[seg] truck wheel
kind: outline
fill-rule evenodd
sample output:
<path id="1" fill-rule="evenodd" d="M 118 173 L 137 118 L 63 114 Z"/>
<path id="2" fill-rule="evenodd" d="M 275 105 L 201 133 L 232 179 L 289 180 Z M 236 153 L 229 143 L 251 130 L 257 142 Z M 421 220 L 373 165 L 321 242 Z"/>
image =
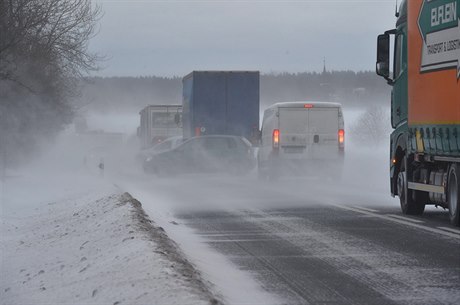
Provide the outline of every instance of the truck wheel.
<path id="1" fill-rule="evenodd" d="M 460 198 L 459 194 L 460 186 L 460 181 L 459 176 L 460 172 L 459 168 L 457 164 L 453 164 L 450 169 L 448 179 L 447 201 L 448 201 L 449 214 L 450 222 L 455 226 L 460 226 Z"/>
<path id="2" fill-rule="evenodd" d="M 403 159 L 400 170 L 398 174 L 397 183 L 398 193 L 400 200 L 401 209 L 403 214 L 410 215 L 419 215 L 423 214 L 425 207 L 425 202 L 417 202 L 416 198 L 414 198 L 415 193 L 416 192 L 408 188 L 407 175 L 407 170 L 408 166 L 407 155 Z"/>

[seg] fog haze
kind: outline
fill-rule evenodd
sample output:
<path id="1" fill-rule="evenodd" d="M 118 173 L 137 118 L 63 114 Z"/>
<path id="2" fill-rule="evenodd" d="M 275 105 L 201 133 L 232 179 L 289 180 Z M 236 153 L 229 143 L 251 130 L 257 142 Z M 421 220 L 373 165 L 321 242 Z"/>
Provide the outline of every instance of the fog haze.
<path id="1" fill-rule="evenodd" d="M 413 110 L 421 96 L 442 97 L 420 110 L 441 113 L 460 111 L 457 96 L 460 91 L 458 79 L 453 78 L 439 87 L 441 77 L 415 95 L 411 96 L 418 78 L 410 43 L 397 36 L 390 45 L 403 56 L 390 56 L 382 38 L 377 56 L 377 35 L 395 27 L 395 6 L 399 0 L 0 0 L 0 233 L 0 304 L 166 304 L 171 305 L 278 304 L 460 304 L 460 230 L 448 224 L 460 225 L 460 144 L 455 143 L 460 124 L 412 126 Z M 460 1 L 406 0 L 405 4 L 436 4 L 438 12 L 447 12 Z M 435 71 L 433 75 L 455 75 L 454 71 Z M 409 36 L 419 29 L 413 25 L 408 27 Z M 443 100 L 451 89 L 452 101 Z M 379 76 L 374 71 L 379 57 Z"/>

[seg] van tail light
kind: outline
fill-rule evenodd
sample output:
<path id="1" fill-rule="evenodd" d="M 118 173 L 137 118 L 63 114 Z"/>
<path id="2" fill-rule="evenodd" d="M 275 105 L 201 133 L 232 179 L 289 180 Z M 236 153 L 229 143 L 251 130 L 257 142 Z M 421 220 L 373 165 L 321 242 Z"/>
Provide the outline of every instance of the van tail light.
<path id="1" fill-rule="evenodd" d="M 343 149 L 344 147 L 344 136 L 345 134 L 344 129 L 339 129 L 338 132 L 338 138 L 339 148 Z"/>
<path id="2" fill-rule="evenodd" d="M 272 135 L 273 143 L 273 148 L 275 149 L 279 149 L 280 135 L 279 129 L 274 129 L 273 132 L 273 137 Z"/>

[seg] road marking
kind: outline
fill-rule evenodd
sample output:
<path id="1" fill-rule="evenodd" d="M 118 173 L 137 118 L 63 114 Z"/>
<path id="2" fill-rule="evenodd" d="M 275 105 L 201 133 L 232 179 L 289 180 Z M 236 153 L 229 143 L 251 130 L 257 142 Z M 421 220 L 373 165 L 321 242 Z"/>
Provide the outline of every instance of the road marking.
<path id="1" fill-rule="evenodd" d="M 393 214 L 387 214 L 387 216 L 393 217 L 399 219 L 407 221 L 409 221 L 417 223 L 424 223 L 424 221 L 414 219 L 407 217 L 402 216 Z"/>
<path id="2" fill-rule="evenodd" d="M 436 227 L 442 230 L 452 232 L 458 234 L 460 234 L 460 230 L 446 227 Z"/>
<path id="3" fill-rule="evenodd" d="M 380 211 L 372 209 L 356 206 L 353 206 L 351 207 L 359 209 L 370 212 L 374 212 L 375 213 Z"/>
<path id="4" fill-rule="evenodd" d="M 434 233 L 460 240 L 460 234 L 450 232 L 436 228 L 429 227 L 425 225 L 422 225 L 405 220 L 395 218 L 384 215 L 378 214 L 371 212 L 366 211 L 356 208 L 335 204 L 330 204 L 339 208 L 352 211 L 382 219 L 387 220 L 401 224 L 421 229 Z"/>

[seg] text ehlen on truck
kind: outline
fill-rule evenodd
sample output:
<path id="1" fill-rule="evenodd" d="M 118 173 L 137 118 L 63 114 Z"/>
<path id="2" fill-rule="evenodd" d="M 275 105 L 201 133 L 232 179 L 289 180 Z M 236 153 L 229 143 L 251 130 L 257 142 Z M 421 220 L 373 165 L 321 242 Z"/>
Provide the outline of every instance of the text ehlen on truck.
<path id="1" fill-rule="evenodd" d="M 460 90 L 460 0 L 411 0 L 402 2 L 397 16 L 396 29 L 387 31 L 378 37 L 377 58 L 376 70 L 378 75 L 383 76 L 393 88 L 391 102 L 391 120 L 394 130 L 391 135 L 390 178 L 392 196 L 399 195 L 402 212 L 408 214 L 423 214 L 426 203 L 448 208 L 451 224 L 460 225 Z M 390 76 L 390 39 L 394 35 L 394 45 L 392 65 L 393 75 Z"/>

